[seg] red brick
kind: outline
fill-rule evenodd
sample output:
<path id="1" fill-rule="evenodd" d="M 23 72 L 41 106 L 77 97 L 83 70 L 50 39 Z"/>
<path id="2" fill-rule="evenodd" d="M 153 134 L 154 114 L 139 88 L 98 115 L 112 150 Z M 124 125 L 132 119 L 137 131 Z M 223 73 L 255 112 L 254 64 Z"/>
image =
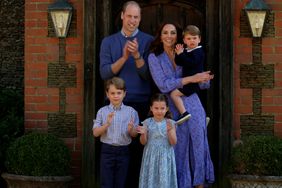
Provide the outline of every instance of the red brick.
<path id="1" fill-rule="evenodd" d="M 276 97 L 273 97 L 274 104 L 277 105 L 282 105 L 282 97 L 280 96 Z"/>
<path id="2" fill-rule="evenodd" d="M 43 120 L 44 121 L 36 120 L 26 120 L 25 123 L 25 128 L 28 129 L 32 128 L 41 129 L 46 129 L 47 127 L 47 121 Z"/>
<path id="3" fill-rule="evenodd" d="M 252 96 L 248 96 L 250 97 L 240 97 L 240 105 L 246 105 L 247 106 L 252 105 Z"/>
<path id="4" fill-rule="evenodd" d="M 45 95 L 54 96 L 58 96 L 59 94 L 59 89 L 57 88 L 48 88 L 44 87 L 46 88 L 38 88 L 37 90 L 37 94 L 40 95 Z"/>
<path id="5" fill-rule="evenodd" d="M 38 45 L 34 46 L 36 45 L 26 45 L 25 52 L 28 53 L 46 53 L 46 46 L 42 46 Z"/>
<path id="6" fill-rule="evenodd" d="M 275 96 L 282 96 L 282 88 L 278 88 L 280 89 L 263 89 L 263 95 L 268 96 L 274 95 Z"/>
<path id="7" fill-rule="evenodd" d="M 72 62 L 76 61 L 81 62 L 82 59 L 81 54 L 67 54 L 66 57 L 66 61 L 68 62 Z"/>
<path id="8" fill-rule="evenodd" d="M 276 38 L 272 37 L 274 38 L 268 38 L 264 40 L 263 41 L 263 45 L 268 45 L 272 46 L 281 45 L 282 43 L 282 38 Z"/>
<path id="9" fill-rule="evenodd" d="M 262 109 L 263 113 L 271 113 L 269 114 L 276 113 L 281 113 L 282 111 L 282 106 L 273 105 L 271 106 L 262 106 Z"/>
<path id="10" fill-rule="evenodd" d="M 282 10 L 282 5 L 280 2 L 279 4 L 277 3 L 274 4 L 276 5 L 271 7 L 272 11 L 276 12 L 277 10 L 277 12 Z"/>
<path id="11" fill-rule="evenodd" d="M 282 79 L 282 71 L 280 70 L 279 72 L 276 68 L 275 75 L 275 86 L 277 81 L 281 81 Z"/>
<path id="12" fill-rule="evenodd" d="M 68 45 L 72 45 L 76 44 L 77 45 L 81 45 L 81 40 L 80 42 L 77 38 L 71 37 L 67 38 L 66 39 L 66 44 Z"/>
<path id="13" fill-rule="evenodd" d="M 66 49 L 66 53 L 69 54 L 81 54 L 81 52 L 80 48 L 77 47 L 79 46 L 73 45 L 67 45 Z"/>
<path id="14" fill-rule="evenodd" d="M 268 105 L 272 105 L 276 103 L 272 102 L 274 101 L 273 98 L 273 96 L 269 96 L 271 97 L 262 97 L 262 105 L 266 105 L 264 106 Z"/>
<path id="15" fill-rule="evenodd" d="M 47 20 L 48 14 L 47 15 L 47 10 L 45 11 L 26 11 L 25 14 L 25 19 L 28 20 Z"/>
<path id="16" fill-rule="evenodd" d="M 48 10 L 48 6 L 51 4 L 49 2 L 45 3 L 44 1 L 43 3 L 41 2 L 39 3 L 37 3 L 36 6 L 36 10 L 40 11 L 45 12 Z"/>
<path id="17" fill-rule="evenodd" d="M 37 63 L 32 63 L 26 64 L 26 66 L 27 70 L 32 71 L 47 71 L 47 64 L 44 62 L 35 62 Z"/>
<path id="18" fill-rule="evenodd" d="M 282 20 L 282 11 L 279 12 L 278 10 L 276 13 L 275 11 L 275 20 L 278 21 Z"/>
<path id="19" fill-rule="evenodd" d="M 275 33 L 276 37 L 280 37 L 281 39 L 282 35 L 282 29 L 280 28 L 276 28 L 276 35 Z"/>
<path id="20" fill-rule="evenodd" d="M 36 104 L 41 103 L 46 103 L 47 100 L 48 102 L 48 96 L 44 96 L 40 95 L 42 96 L 26 96 L 25 98 L 25 102 L 28 103 Z"/>
<path id="21" fill-rule="evenodd" d="M 276 63 L 275 66 L 275 70 L 282 70 L 282 63 L 278 62 L 280 63 Z M 281 52 L 281 54 L 282 54 L 282 53 Z"/>
<path id="22" fill-rule="evenodd" d="M 25 112 L 29 112 L 36 111 L 36 104 L 30 104 L 25 102 Z"/>
<path id="23" fill-rule="evenodd" d="M 275 49 L 275 53 L 277 53 L 282 54 L 282 46 L 276 46 Z"/>
<path id="24" fill-rule="evenodd" d="M 270 62 L 274 63 L 277 62 L 281 62 L 282 58 L 282 54 L 264 54 L 262 58 L 262 61 L 265 62 Z"/>
<path id="25" fill-rule="evenodd" d="M 271 54 L 275 53 L 274 48 L 273 46 L 262 46 L 262 54 Z"/>
<path id="26" fill-rule="evenodd" d="M 275 83 L 275 87 L 280 88 L 282 87 L 282 82 L 281 78 L 278 82 L 276 79 Z"/>
<path id="27" fill-rule="evenodd" d="M 275 116 L 275 120 L 276 122 L 281 122 L 282 123 L 282 114 L 280 114 Z M 282 130 L 282 126 L 281 126 L 281 130 Z M 281 124 L 282 125 L 282 124 Z"/>
<path id="28" fill-rule="evenodd" d="M 58 112 L 59 110 L 59 105 L 57 104 L 37 104 L 37 111 L 46 112 Z"/>
<path id="29" fill-rule="evenodd" d="M 38 113 L 30 112 L 26 112 L 25 115 L 25 119 L 26 121 L 31 120 L 46 120 L 47 118 L 47 114 L 45 113 Z"/>
<path id="30" fill-rule="evenodd" d="M 46 87 L 47 85 L 47 79 L 25 79 L 25 85 L 30 86 L 42 87 Z M 27 78 L 26 76 L 25 78 Z"/>

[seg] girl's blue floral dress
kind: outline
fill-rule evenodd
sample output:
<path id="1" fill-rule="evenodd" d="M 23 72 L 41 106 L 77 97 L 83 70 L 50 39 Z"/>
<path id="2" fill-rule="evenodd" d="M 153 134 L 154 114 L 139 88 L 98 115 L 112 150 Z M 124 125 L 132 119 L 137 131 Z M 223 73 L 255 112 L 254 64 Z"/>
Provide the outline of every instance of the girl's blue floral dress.
<path id="1" fill-rule="evenodd" d="M 176 165 L 175 160 L 175 156 L 173 146 L 171 146 L 168 140 L 167 130 L 166 125 L 166 119 L 160 122 L 156 122 L 153 118 L 148 118 L 143 122 L 143 126 L 146 126 L 148 131 L 148 138 L 147 143 L 144 148 L 141 168 L 140 175 L 139 184 L 139 188 L 177 188 Z M 174 123 L 172 120 L 172 124 L 174 127 Z"/>

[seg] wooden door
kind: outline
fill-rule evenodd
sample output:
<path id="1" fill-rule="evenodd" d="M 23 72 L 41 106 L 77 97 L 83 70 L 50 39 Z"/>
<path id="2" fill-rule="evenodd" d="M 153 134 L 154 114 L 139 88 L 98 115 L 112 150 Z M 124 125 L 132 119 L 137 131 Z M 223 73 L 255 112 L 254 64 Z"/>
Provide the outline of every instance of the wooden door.
<path id="1" fill-rule="evenodd" d="M 203 30 L 203 38 L 205 41 L 205 8 L 204 10 L 205 5 L 204 1 L 194 1 L 197 2 L 193 4 L 188 2 L 168 1 L 158 1 L 144 1 L 139 2 L 142 9 L 142 17 L 139 29 L 149 34 L 154 35 L 160 24 L 164 22 L 168 22 L 177 23 L 183 27 L 190 24 L 193 24 L 199 27 L 202 32 Z M 120 16 L 121 8 L 123 1 L 113 3 L 114 8 L 112 7 L 113 11 L 112 14 L 113 20 L 113 27 L 111 28 L 112 32 L 120 31 L 121 27 L 121 21 Z"/>

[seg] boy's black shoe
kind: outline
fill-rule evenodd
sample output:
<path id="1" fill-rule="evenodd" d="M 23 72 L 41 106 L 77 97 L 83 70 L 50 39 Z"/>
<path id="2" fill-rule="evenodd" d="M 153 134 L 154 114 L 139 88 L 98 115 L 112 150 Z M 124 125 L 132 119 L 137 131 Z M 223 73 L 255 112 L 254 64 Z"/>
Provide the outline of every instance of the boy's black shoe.
<path id="1" fill-rule="evenodd" d="M 176 121 L 176 124 L 179 125 L 188 120 L 191 118 L 191 113 L 190 115 L 187 111 L 182 114 L 180 116 Z"/>

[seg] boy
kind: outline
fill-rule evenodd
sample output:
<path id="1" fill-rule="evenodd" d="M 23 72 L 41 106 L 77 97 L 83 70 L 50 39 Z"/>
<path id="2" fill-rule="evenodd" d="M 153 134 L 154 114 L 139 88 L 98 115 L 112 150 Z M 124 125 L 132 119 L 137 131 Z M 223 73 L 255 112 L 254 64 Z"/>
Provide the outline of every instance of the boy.
<path id="1" fill-rule="evenodd" d="M 128 167 L 130 158 L 128 145 L 131 143 L 131 137 L 136 137 L 137 135 L 136 128 L 139 122 L 139 118 L 137 112 L 131 107 L 123 104 L 123 100 L 126 94 L 125 87 L 125 83 L 122 79 L 117 77 L 113 77 L 112 79 L 106 81 L 106 94 L 110 102 L 110 104 L 101 108 L 97 113 L 96 120 L 94 120 L 93 130 L 93 134 L 96 138 L 100 136 L 100 141 L 102 142 L 101 151 L 100 171 L 101 179 L 101 187 L 104 188 L 125 187 L 125 183 L 127 175 Z"/>
<path id="2" fill-rule="evenodd" d="M 176 53 L 175 58 L 175 63 L 178 65 L 183 67 L 182 73 L 182 77 L 191 76 L 197 73 L 203 72 L 204 66 L 204 52 L 202 46 L 198 46 L 201 41 L 201 34 L 199 28 L 193 25 L 188 25 L 183 32 L 183 42 L 188 48 L 184 49 L 182 44 L 177 44 L 175 50 Z M 185 95 L 185 96 L 189 96 L 199 91 L 199 87 L 198 83 L 193 83 L 183 86 L 183 88 L 173 90 L 170 95 L 176 107 L 181 115 L 176 121 L 178 125 L 189 119 L 192 116 L 186 110 L 181 97 Z"/>

